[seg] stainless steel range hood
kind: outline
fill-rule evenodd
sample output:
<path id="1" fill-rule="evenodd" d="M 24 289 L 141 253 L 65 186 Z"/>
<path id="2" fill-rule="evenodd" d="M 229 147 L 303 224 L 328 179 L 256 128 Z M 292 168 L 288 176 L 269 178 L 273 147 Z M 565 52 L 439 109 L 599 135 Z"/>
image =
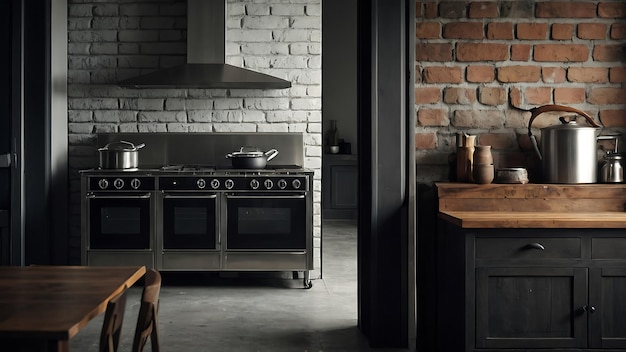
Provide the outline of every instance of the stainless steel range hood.
<path id="1" fill-rule="evenodd" d="M 226 29 L 226 0 L 187 0 L 187 7 L 188 26 L 187 31 L 187 63 L 170 68 L 160 70 L 144 75 L 124 80 L 117 84 L 122 87 L 135 88 L 197 88 L 206 89 L 215 88 L 236 89 L 240 88 L 249 89 L 279 89 L 291 87 L 291 82 L 269 75 L 230 65 L 225 63 Z"/>

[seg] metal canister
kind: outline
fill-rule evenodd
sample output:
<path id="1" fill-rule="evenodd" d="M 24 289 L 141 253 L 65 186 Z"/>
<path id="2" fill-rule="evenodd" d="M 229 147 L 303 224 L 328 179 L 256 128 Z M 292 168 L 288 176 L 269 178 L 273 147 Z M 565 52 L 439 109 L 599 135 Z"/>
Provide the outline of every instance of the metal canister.
<path id="1" fill-rule="evenodd" d="M 621 163 L 622 155 L 617 153 L 609 152 L 605 156 L 603 165 L 600 170 L 600 182 L 607 183 L 620 183 L 624 182 L 623 167 Z"/>

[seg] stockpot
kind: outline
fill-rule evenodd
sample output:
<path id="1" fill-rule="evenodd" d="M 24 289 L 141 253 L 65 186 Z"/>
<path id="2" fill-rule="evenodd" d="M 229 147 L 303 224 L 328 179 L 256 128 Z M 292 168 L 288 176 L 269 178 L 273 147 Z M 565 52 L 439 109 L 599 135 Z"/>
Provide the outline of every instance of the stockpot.
<path id="1" fill-rule="evenodd" d="M 556 105 L 547 105 L 530 110 L 531 115 L 528 127 L 528 134 L 538 155 L 542 162 L 543 181 L 547 183 L 568 183 L 572 184 L 585 183 L 595 183 L 597 179 L 597 137 L 601 128 L 587 113 L 571 107 Z M 550 111 L 574 113 L 584 117 L 589 125 L 584 125 L 577 123 L 576 116 L 560 117 L 561 124 L 546 127 L 541 129 L 541 148 L 539 149 L 536 139 L 531 130 L 532 123 L 538 115 Z"/>
<path id="2" fill-rule="evenodd" d="M 138 151 L 146 145 L 144 144 L 134 145 L 133 143 L 125 141 L 120 141 L 118 142 L 112 142 L 103 147 L 98 149 L 99 155 L 99 165 L 100 169 L 112 169 L 123 170 L 136 169 L 138 166 Z"/>

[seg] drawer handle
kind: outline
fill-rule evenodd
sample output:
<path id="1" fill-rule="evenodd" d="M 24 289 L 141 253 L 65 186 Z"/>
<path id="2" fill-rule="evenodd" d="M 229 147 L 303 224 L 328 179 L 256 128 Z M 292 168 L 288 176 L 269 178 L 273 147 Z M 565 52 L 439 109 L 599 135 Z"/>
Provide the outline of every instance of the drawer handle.
<path id="1" fill-rule="evenodd" d="M 534 242 L 536 243 L 531 243 L 526 245 L 525 248 L 528 249 L 532 249 L 545 250 L 545 248 L 542 244 L 538 243 Z"/>
<path id="2" fill-rule="evenodd" d="M 596 307 L 587 305 L 586 305 L 582 307 L 582 310 L 589 313 L 593 314 L 596 310 Z"/>

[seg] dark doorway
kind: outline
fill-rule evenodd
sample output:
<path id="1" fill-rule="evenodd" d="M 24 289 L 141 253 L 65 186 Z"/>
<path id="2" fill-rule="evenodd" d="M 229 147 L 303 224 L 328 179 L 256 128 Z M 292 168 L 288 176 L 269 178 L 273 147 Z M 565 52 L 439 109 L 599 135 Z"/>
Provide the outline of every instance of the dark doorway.
<path id="1" fill-rule="evenodd" d="M 11 198 L 11 170 L 10 166 L 11 154 L 11 134 L 12 128 L 11 117 L 12 104 L 11 106 L 12 66 L 12 54 L 11 50 L 3 50 L 0 54 L 0 264 L 8 264 L 10 247 L 9 236 L 9 226 Z M 0 2 L 0 45 L 4 48 L 12 48 L 12 1 Z"/>
<path id="2" fill-rule="evenodd" d="M 359 181 L 358 258 L 359 326 L 373 347 L 414 348 L 416 331 L 416 262 L 415 224 L 417 220 L 415 210 L 415 153 L 413 140 L 415 131 L 414 95 L 414 46 L 415 2 L 411 0 L 364 0 L 358 2 L 358 99 Z"/>

